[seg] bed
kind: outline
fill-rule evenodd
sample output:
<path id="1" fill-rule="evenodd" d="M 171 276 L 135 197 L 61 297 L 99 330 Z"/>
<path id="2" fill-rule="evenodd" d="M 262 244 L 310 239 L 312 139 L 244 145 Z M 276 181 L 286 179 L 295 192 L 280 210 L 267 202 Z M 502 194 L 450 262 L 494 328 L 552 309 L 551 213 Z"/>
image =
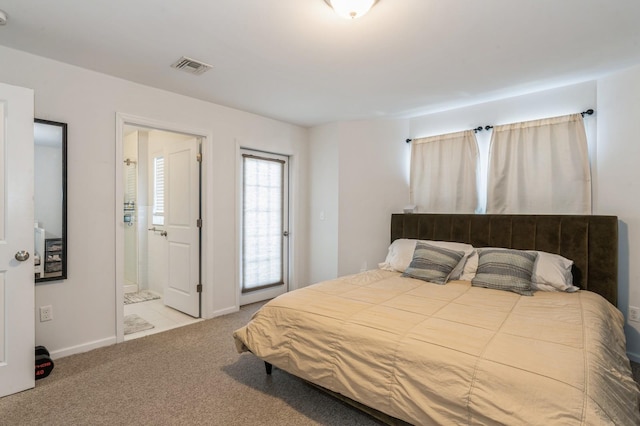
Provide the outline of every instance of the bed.
<path id="1" fill-rule="evenodd" d="M 421 214 L 398 214 L 391 217 L 391 246 L 406 240 L 446 241 L 470 244 L 481 254 L 473 284 L 464 274 L 441 285 L 407 276 L 396 270 L 377 269 L 312 285 L 280 296 L 264 305 L 246 326 L 233 333 L 238 352 L 249 351 L 270 365 L 276 366 L 376 415 L 389 423 L 402 422 L 413 424 L 640 424 L 639 395 L 625 351 L 624 318 L 614 305 L 617 301 L 617 218 L 612 216 L 464 215 Z M 580 291 L 533 291 L 531 296 L 501 289 L 480 287 L 482 273 L 497 251 L 486 247 L 514 249 L 530 260 L 533 251 L 555 254 L 571 260 L 571 281 Z"/>

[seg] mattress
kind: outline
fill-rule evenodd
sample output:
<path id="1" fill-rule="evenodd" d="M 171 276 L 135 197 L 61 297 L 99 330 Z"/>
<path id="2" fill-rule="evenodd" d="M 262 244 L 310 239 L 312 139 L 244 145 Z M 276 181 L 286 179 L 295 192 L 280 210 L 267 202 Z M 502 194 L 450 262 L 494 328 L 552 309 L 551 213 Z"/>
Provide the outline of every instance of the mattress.
<path id="1" fill-rule="evenodd" d="M 639 393 L 626 356 L 622 314 L 600 295 L 586 291 L 571 293 L 537 292 L 532 296 L 522 296 L 510 292 L 474 287 L 467 281 L 454 281 L 439 285 L 401 276 L 396 272 L 376 270 L 327 281 L 285 294 L 267 303 L 246 326 L 233 333 L 238 352 L 247 351 L 285 371 L 397 418 L 415 424 L 608 424 L 625 425 L 640 424 Z"/>

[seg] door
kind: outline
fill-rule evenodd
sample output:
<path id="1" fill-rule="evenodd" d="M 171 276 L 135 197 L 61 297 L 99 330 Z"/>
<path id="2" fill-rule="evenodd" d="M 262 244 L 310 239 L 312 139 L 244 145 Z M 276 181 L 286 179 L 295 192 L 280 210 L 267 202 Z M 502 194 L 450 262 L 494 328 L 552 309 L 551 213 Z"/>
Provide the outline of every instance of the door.
<path id="1" fill-rule="evenodd" d="M 200 229 L 199 225 L 200 217 L 200 142 L 196 137 L 183 142 L 172 144 L 164 149 L 165 167 L 165 228 L 168 245 L 167 251 L 168 279 L 164 294 L 164 300 L 166 305 L 183 312 L 194 317 L 200 317 Z"/>
<path id="2" fill-rule="evenodd" d="M 240 301 L 241 305 L 273 298 L 288 291 L 288 157 L 249 150 L 241 150 L 241 240 Z"/>
<path id="3" fill-rule="evenodd" d="M 35 344 L 34 329 L 34 265 L 33 261 L 34 241 L 34 209 L 33 205 L 34 183 L 34 140 L 33 90 L 7 85 L 0 83 L 0 397 L 34 387 L 34 348 Z"/>

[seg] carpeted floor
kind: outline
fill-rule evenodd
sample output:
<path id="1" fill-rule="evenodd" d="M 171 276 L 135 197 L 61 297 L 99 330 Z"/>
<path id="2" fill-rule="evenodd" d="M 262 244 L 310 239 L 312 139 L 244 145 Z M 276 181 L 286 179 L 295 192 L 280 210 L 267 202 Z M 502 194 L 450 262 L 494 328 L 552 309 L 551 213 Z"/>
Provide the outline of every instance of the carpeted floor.
<path id="1" fill-rule="evenodd" d="M 240 312 L 84 353 L 55 360 L 55 366 L 50 376 L 37 382 L 34 389 L 0 399 L 0 425 L 7 425 L 294 425 L 380 425 L 378 421 L 274 367 L 272 376 L 266 376 L 263 363 L 251 354 L 237 354 L 231 332 L 247 323 L 261 303 L 241 308 Z"/>

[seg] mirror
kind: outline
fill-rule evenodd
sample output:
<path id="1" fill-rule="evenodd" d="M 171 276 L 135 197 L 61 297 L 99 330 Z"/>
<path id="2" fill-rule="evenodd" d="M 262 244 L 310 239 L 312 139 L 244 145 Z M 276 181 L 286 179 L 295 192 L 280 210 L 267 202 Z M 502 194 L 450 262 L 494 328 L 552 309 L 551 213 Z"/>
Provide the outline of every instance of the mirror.
<path id="1" fill-rule="evenodd" d="M 66 194 L 67 178 L 66 174 L 67 142 L 67 124 L 63 123 L 39 119 L 35 119 L 34 128 L 34 172 L 35 176 L 34 195 L 34 220 L 35 249 L 34 257 L 36 282 L 51 281 L 66 279 L 67 275 L 67 241 L 66 237 L 67 213 Z"/>

